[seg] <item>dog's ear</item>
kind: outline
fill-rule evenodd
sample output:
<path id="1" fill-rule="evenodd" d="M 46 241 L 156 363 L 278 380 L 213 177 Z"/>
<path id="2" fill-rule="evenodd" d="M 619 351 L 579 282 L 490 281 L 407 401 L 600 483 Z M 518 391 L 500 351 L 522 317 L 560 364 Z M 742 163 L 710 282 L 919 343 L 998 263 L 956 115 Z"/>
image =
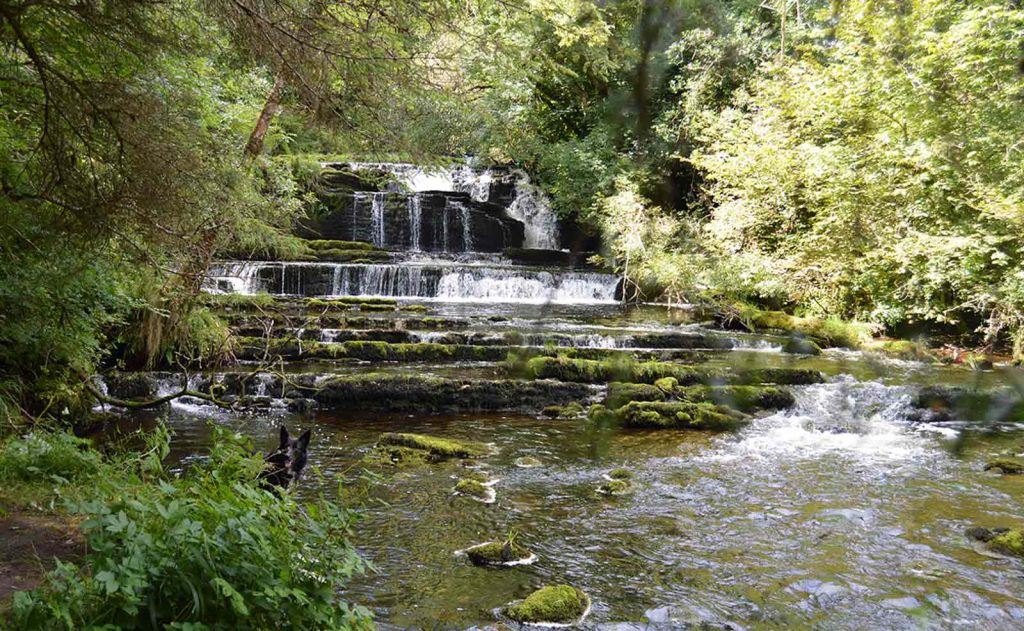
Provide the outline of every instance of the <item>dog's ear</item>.
<path id="1" fill-rule="evenodd" d="M 311 429 L 307 429 L 297 440 L 297 445 L 299 449 L 305 451 L 307 448 L 311 438 Z"/>
<path id="2" fill-rule="evenodd" d="M 289 433 L 286 427 L 282 425 L 280 428 L 280 435 L 279 450 L 283 450 L 287 448 L 289 443 Z"/>

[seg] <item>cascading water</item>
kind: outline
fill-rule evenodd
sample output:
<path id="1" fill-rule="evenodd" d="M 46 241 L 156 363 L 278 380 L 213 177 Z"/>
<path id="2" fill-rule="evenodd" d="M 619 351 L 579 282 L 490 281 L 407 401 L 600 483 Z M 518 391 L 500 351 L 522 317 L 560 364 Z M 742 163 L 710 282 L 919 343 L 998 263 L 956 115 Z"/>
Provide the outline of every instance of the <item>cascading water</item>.
<path id="1" fill-rule="evenodd" d="M 218 286 L 229 285 L 239 293 L 252 294 L 263 292 L 279 295 L 391 297 L 430 299 L 457 302 L 521 302 L 541 304 L 546 302 L 596 304 L 614 302 L 618 279 L 613 275 L 589 272 L 534 270 L 509 266 L 464 265 L 438 261 L 396 264 L 293 263 L 277 262 L 221 263 L 211 269 L 210 282 Z"/>
<path id="2" fill-rule="evenodd" d="M 525 231 L 525 245 L 530 248 L 547 249 L 557 249 L 560 237 L 557 218 L 550 206 L 550 202 L 545 194 L 530 182 L 524 171 L 517 171 L 520 176 L 515 185 L 516 195 L 507 211 L 510 216 L 524 223 Z"/>
<path id="3" fill-rule="evenodd" d="M 410 245 L 411 251 L 416 252 L 421 251 L 422 210 L 421 201 L 418 195 L 409 195 L 407 202 L 409 215 L 410 235 Z"/>
<path id="4" fill-rule="evenodd" d="M 372 219 L 372 236 L 374 245 L 382 248 L 385 244 L 385 234 L 384 230 L 385 222 L 384 214 L 387 197 L 387 193 L 383 192 L 378 192 L 373 194 L 371 215 Z"/>

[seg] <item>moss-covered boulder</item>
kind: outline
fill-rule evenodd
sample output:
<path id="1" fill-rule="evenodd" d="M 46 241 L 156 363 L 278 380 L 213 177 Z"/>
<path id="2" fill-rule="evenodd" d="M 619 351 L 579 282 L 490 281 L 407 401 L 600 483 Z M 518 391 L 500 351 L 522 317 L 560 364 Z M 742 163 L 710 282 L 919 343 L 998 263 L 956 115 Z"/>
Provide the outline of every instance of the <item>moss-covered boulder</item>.
<path id="1" fill-rule="evenodd" d="M 630 382 L 638 384 L 662 384 L 663 387 L 653 386 L 662 391 L 672 383 L 667 378 L 675 379 L 677 383 L 672 387 L 703 384 L 753 384 L 770 383 L 780 385 L 804 385 L 824 382 L 824 377 L 819 371 L 808 369 L 782 368 L 768 368 L 732 370 L 709 368 L 696 368 L 692 366 L 668 362 L 645 362 L 631 363 L 615 359 L 599 360 L 577 359 L 564 357 L 534 357 L 526 362 L 526 374 L 535 379 L 555 379 L 566 382 L 593 383 L 616 382 Z"/>
<path id="2" fill-rule="evenodd" d="M 103 377 L 108 394 L 113 397 L 126 400 L 146 400 L 154 397 L 157 390 L 156 382 L 150 373 L 143 372 L 112 372 Z"/>
<path id="3" fill-rule="evenodd" d="M 461 473 L 461 479 L 476 481 L 486 485 L 491 482 L 491 478 L 486 472 L 478 470 L 472 470 Z"/>
<path id="4" fill-rule="evenodd" d="M 542 414 L 551 418 L 577 418 L 583 416 L 585 413 L 583 406 L 577 402 L 573 401 L 563 406 L 555 405 L 551 406 L 547 406 L 542 410 Z"/>
<path id="5" fill-rule="evenodd" d="M 990 470 L 1005 474 L 1020 474 L 1024 473 L 1024 458 L 1014 457 L 1000 457 L 987 462 L 984 467 L 986 471 Z"/>
<path id="6" fill-rule="evenodd" d="M 493 503 L 496 498 L 496 492 L 492 487 L 476 480 L 468 479 L 463 479 L 458 481 L 453 490 L 456 494 L 466 496 L 478 501 L 485 503 Z"/>
<path id="7" fill-rule="evenodd" d="M 597 491 L 599 494 L 606 495 L 623 495 L 632 491 L 632 484 L 629 480 L 619 479 L 614 479 L 602 483 L 598 486 Z"/>
<path id="8" fill-rule="evenodd" d="M 532 593 L 524 600 L 506 606 L 500 611 L 504 616 L 516 622 L 538 624 L 548 623 L 563 624 L 571 624 L 580 621 L 590 609 L 590 598 L 580 590 L 568 585 L 557 585 L 544 587 Z"/>
<path id="9" fill-rule="evenodd" d="M 935 359 L 924 344 L 909 340 L 872 340 L 864 345 L 865 350 L 881 353 L 901 359 L 906 360 L 930 361 Z"/>
<path id="10" fill-rule="evenodd" d="M 608 385 L 605 404 L 611 408 L 618 408 L 632 401 L 664 401 L 667 396 L 666 391 L 656 385 L 619 382 L 613 382 Z M 673 377 L 672 383 L 677 383 Z"/>
<path id="11" fill-rule="evenodd" d="M 631 480 L 634 476 L 633 472 L 627 469 L 623 468 L 616 468 L 609 471 L 606 475 L 606 477 L 611 480 Z"/>
<path id="12" fill-rule="evenodd" d="M 988 550 L 999 554 L 1015 556 L 1024 556 L 1024 529 L 1008 528 L 985 528 L 975 527 L 967 530 L 965 534 L 970 538 L 983 543 Z"/>
<path id="13" fill-rule="evenodd" d="M 1012 388 L 989 390 L 983 390 L 957 386 L 936 385 L 923 387 L 912 401 L 913 406 L 923 411 L 921 420 L 936 421 L 953 419 L 975 421 L 1002 422 L 1024 422 L 1024 399 L 1018 391 Z"/>
<path id="14" fill-rule="evenodd" d="M 475 458 L 484 456 L 490 453 L 489 447 L 481 443 L 442 438 L 422 434 L 408 433 L 383 433 L 378 440 L 378 445 L 404 447 L 428 452 L 437 460 L 457 458 Z"/>
<path id="15" fill-rule="evenodd" d="M 529 564 L 537 557 L 527 549 L 510 540 L 504 541 L 495 541 L 483 543 L 472 547 L 465 550 L 466 557 L 475 565 L 480 566 L 508 566 Z"/>
<path id="16" fill-rule="evenodd" d="M 735 429 L 745 422 L 746 417 L 740 413 L 708 403 L 674 402 L 632 402 L 614 411 L 618 420 L 624 427 L 651 429 L 682 429 L 716 431 L 727 431 Z"/>

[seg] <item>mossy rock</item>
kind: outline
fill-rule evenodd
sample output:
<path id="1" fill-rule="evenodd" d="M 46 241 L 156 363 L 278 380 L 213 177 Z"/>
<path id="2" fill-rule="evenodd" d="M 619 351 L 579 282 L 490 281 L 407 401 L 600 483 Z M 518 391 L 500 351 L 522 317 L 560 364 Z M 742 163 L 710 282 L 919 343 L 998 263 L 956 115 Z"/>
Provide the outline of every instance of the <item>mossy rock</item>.
<path id="1" fill-rule="evenodd" d="M 523 456 L 515 459 L 515 466 L 522 468 L 533 468 L 543 466 L 543 463 L 538 459 L 532 456 Z"/>
<path id="2" fill-rule="evenodd" d="M 499 566 L 524 564 L 535 558 L 530 551 L 512 541 L 493 541 L 468 548 L 464 553 L 475 566 Z"/>
<path id="3" fill-rule="evenodd" d="M 312 239 L 310 240 L 305 240 L 305 244 L 311 249 L 315 251 L 336 250 L 365 251 L 380 251 L 382 249 L 369 242 L 355 241 L 333 240 L 320 240 Z"/>
<path id="4" fill-rule="evenodd" d="M 627 469 L 623 468 L 615 468 L 610 471 L 606 474 L 609 479 L 616 480 L 631 480 L 634 476 L 633 472 Z"/>
<path id="5" fill-rule="evenodd" d="M 475 458 L 490 454 L 490 449 L 485 445 L 480 443 L 441 438 L 421 434 L 409 433 L 383 433 L 378 440 L 378 445 L 388 445 L 405 447 L 425 451 L 438 458 L 444 459 L 457 458 Z"/>
<path id="6" fill-rule="evenodd" d="M 984 543 L 988 549 L 999 554 L 1015 556 L 1024 556 L 1024 529 L 1008 528 L 988 528 L 974 527 L 969 529 L 964 533 L 970 538 Z"/>
<path id="7" fill-rule="evenodd" d="M 1024 473 L 1024 459 L 1013 457 L 1000 457 L 987 462 L 984 467 L 985 471 L 994 470 L 1006 474 L 1020 474 Z"/>
<path id="8" fill-rule="evenodd" d="M 819 355 L 822 351 L 819 345 L 812 340 L 800 337 L 791 337 L 783 345 L 783 352 L 800 355 Z"/>
<path id="9" fill-rule="evenodd" d="M 825 379 L 820 371 L 809 369 L 779 368 L 765 368 L 729 371 L 724 369 L 700 368 L 668 362 L 644 362 L 636 363 L 624 362 L 617 358 L 602 360 L 577 359 L 562 357 L 533 357 L 526 362 L 526 374 L 533 379 L 555 379 L 567 382 L 590 383 L 602 383 L 612 381 L 630 382 L 640 384 L 654 384 L 660 381 L 666 387 L 670 382 L 661 380 L 671 376 L 682 386 L 702 384 L 751 384 L 772 383 L 780 385 L 804 385 L 822 383 Z"/>
<path id="10" fill-rule="evenodd" d="M 919 360 L 926 361 L 935 359 L 924 345 L 920 343 L 908 340 L 873 340 L 865 346 L 867 350 L 879 352 L 905 360 Z"/>
<path id="11" fill-rule="evenodd" d="M 435 463 L 445 459 L 436 457 L 427 451 L 400 446 L 390 445 L 377 445 L 363 460 L 364 464 L 391 466 L 400 468 L 417 466 Z"/>
<path id="12" fill-rule="evenodd" d="M 542 412 L 543 415 L 552 418 L 576 418 L 584 415 L 585 411 L 582 405 L 577 402 L 571 402 L 563 406 L 554 405 L 545 407 Z"/>
<path id="13" fill-rule="evenodd" d="M 489 486 L 476 480 L 468 479 L 463 479 L 458 481 L 453 490 L 458 494 L 470 497 L 478 501 L 486 503 L 491 503 L 495 500 L 496 494 L 495 490 Z"/>
<path id="14" fill-rule="evenodd" d="M 605 404 L 611 408 L 618 408 L 632 401 L 661 401 L 666 399 L 666 391 L 656 385 L 618 382 L 612 382 L 608 386 Z M 673 378 L 667 378 L 674 383 L 679 383 Z M 658 382 L 667 383 L 664 379 Z"/>
<path id="15" fill-rule="evenodd" d="M 678 389 L 675 393 L 678 398 L 696 403 L 701 402 L 708 402 L 727 407 L 745 413 L 750 413 L 761 410 L 787 409 L 794 405 L 795 399 L 790 391 L 772 386 L 694 386 Z"/>
<path id="16" fill-rule="evenodd" d="M 624 495 L 632 491 L 632 484 L 629 480 L 621 479 L 614 479 L 602 483 L 597 487 L 597 492 L 603 495 L 609 495 L 613 496 Z"/>
<path id="17" fill-rule="evenodd" d="M 367 264 L 379 262 L 389 261 L 393 258 L 389 252 L 379 251 L 355 250 L 329 249 L 325 249 L 316 251 L 314 260 L 325 262 L 352 263 L 358 263 Z"/>
<path id="18" fill-rule="evenodd" d="M 677 378 L 673 377 L 666 377 L 655 380 L 654 386 L 663 392 L 670 393 L 680 385 Z"/>
<path id="19" fill-rule="evenodd" d="M 466 480 L 470 480 L 486 484 L 491 481 L 491 477 L 484 471 L 477 471 L 472 471 L 462 472 L 461 477 Z"/>
<path id="20" fill-rule="evenodd" d="M 501 611 L 504 616 L 516 622 L 538 624 L 548 623 L 561 624 L 571 624 L 580 620 L 590 608 L 590 599 L 583 591 L 568 585 L 546 586 L 534 592 L 522 601 L 505 606 Z"/>
<path id="21" fill-rule="evenodd" d="M 624 427 L 651 429 L 682 429 L 716 431 L 727 431 L 735 429 L 745 422 L 745 417 L 740 413 L 708 403 L 672 402 L 631 402 L 614 413 Z"/>
<path id="22" fill-rule="evenodd" d="M 126 400 L 143 400 L 153 398 L 156 393 L 156 382 L 148 372 L 114 372 L 104 376 L 104 381 L 108 394 L 113 397 Z"/>

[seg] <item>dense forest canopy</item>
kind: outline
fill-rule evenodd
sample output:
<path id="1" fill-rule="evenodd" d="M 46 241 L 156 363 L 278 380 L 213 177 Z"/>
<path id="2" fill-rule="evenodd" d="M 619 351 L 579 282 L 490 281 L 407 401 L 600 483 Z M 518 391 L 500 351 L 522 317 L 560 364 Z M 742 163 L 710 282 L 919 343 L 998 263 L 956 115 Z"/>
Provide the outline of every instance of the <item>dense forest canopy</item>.
<path id="1" fill-rule="evenodd" d="M 1024 73 L 1024 11 L 1013 1 L 864 0 L 647 0 L 592 2 L 584 0 L 326 2 L 318 0 L 87 0 L 0 2 L 2 247 L 0 251 L 0 401 L 6 416 L 70 413 L 89 402 L 80 384 L 102 362 L 147 365 L 212 362 L 231 350 L 223 327 L 195 301 L 203 274 L 220 252 L 263 251 L 286 255 L 305 247 L 287 232 L 295 218 L 312 211 L 318 160 L 325 155 L 402 155 L 424 161 L 457 154 L 526 168 L 544 186 L 563 220 L 603 239 L 605 260 L 629 276 L 631 299 L 675 301 L 746 301 L 812 315 L 858 319 L 889 330 L 934 331 L 973 346 L 1024 352 L 1024 264 L 1020 238 L 1024 213 Z"/>

